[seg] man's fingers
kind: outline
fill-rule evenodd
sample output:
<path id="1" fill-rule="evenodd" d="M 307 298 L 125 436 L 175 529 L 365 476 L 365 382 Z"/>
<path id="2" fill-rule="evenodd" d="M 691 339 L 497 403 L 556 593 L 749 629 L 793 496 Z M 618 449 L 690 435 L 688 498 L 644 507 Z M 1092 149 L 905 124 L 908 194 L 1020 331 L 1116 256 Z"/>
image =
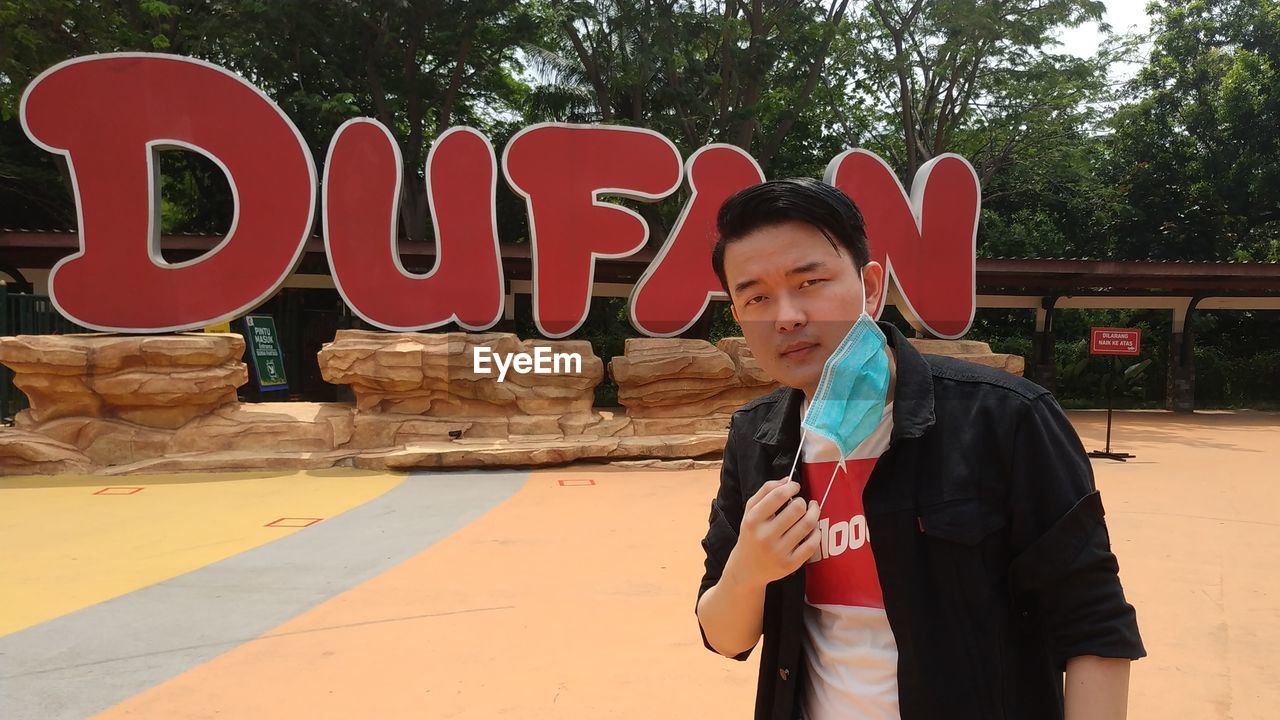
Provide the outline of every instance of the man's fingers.
<path id="1" fill-rule="evenodd" d="M 818 554 L 821 542 L 821 535 L 815 527 L 793 551 L 788 558 L 790 571 L 793 572 Z"/>
<path id="2" fill-rule="evenodd" d="M 764 520 L 767 536 L 774 538 L 780 538 L 798 521 L 803 517 L 806 511 L 806 502 L 800 498 L 790 498 L 779 510 L 774 516 Z"/>
<path id="3" fill-rule="evenodd" d="M 774 488 L 755 505 L 755 523 L 765 523 L 785 507 L 787 502 L 800 493 L 800 484 L 792 480 L 783 480 L 779 487 Z M 794 524 L 795 519 L 791 519 Z"/>
<path id="4" fill-rule="evenodd" d="M 782 478 L 765 482 L 748 500 L 744 507 L 744 513 L 750 512 L 764 498 L 775 489 L 781 486 L 787 482 L 790 478 Z"/>
<path id="5" fill-rule="evenodd" d="M 818 526 L 819 514 L 818 502 L 810 500 L 806 509 L 802 505 L 803 511 L 785 527 L 788 528 L 781 538 L 782 546 L 791 551 L 804 542 L 808 536 L 812 535 Z M 777 519 L 781 520 L 790 507 L 782 514 Z M 794 506 L 800 503 L 793 503 Z"/>

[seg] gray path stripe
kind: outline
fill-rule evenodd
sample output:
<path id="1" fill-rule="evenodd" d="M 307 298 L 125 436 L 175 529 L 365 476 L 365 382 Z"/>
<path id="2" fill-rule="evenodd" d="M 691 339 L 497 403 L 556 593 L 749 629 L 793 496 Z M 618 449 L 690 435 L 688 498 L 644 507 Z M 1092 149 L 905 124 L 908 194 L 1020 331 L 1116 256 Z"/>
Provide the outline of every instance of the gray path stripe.
<path id="1" fill-rule="evenodd" d="M 414 475 L 376 499 L 286 537 L 194 571 L 0 638 L 0 718 L 7 720 L 54 720 L 83 718 L 103 710 L 255 638 L 312 607 L 399 564 L 477 518 L 513 494 L 526 482 L 528 472 L 474 471 Z"/>

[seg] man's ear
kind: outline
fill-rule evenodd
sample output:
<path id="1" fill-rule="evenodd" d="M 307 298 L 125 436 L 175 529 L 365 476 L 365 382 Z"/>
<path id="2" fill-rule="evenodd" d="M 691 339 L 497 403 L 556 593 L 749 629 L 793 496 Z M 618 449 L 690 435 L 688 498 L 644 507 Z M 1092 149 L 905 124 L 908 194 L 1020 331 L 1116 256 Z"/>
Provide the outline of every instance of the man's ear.
<path id="1" fill-rule="evenodd" d="M 875 308 L 880 307 L 881 300 L 886 289 L 886 280 L 884 268 L 878 262 L 870 261 L 863 267 L 863 285 L 867 311 L 869 315 L 874 315 Z"/>
<path id="2" fill-rule="evenodd" d="M 738 316 L 738 312 L 735 304 L 730 299 L 730 307 L 732 316 L 735 322 L 741 324 Z"/>

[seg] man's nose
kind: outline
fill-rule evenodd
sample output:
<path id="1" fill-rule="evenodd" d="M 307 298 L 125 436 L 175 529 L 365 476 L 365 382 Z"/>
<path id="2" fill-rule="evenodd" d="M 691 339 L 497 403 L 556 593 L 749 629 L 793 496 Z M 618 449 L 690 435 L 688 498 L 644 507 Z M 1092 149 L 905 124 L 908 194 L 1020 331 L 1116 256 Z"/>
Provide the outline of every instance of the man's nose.
<path id="1" fill-rule="evenodd" d="M 805 325 L 807 321 L 807 317 L 800 305 L 785 295 L 778 298 L 778 314 L 775 321 L 778 332 L 784 332 L 793 331 Z"/>

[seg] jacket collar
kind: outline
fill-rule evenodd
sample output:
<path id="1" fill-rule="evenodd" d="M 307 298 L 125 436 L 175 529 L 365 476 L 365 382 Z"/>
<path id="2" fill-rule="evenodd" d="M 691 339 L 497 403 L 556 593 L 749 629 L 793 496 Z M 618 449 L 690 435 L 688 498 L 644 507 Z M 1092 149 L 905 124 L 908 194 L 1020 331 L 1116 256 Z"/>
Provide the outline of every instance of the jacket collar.
<path id="1" fill-rule="evenodd" d="M 893 349 L 896 363 L 892 439 L 918 437 L 935 422 L 932 374 L 929 364 L 896 327 L 886 322 L 877 322 L 884 333 L 888 344 Z M 754 437 L 761 443 L 785 448 L 798 446 L 800 434 L 800 411 L 804 396 L 803 390 L 784 386 L 780 401 L 775 403 Z"/>

